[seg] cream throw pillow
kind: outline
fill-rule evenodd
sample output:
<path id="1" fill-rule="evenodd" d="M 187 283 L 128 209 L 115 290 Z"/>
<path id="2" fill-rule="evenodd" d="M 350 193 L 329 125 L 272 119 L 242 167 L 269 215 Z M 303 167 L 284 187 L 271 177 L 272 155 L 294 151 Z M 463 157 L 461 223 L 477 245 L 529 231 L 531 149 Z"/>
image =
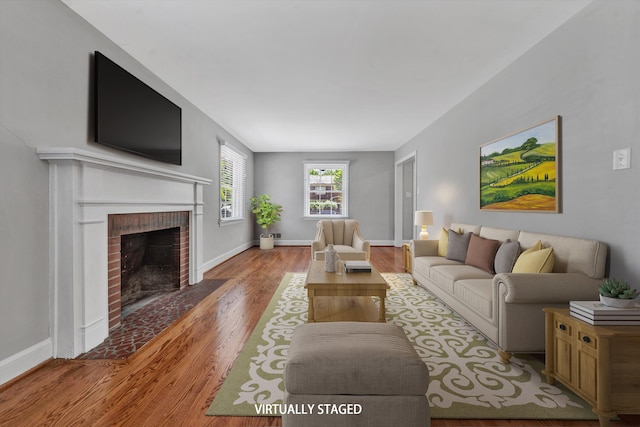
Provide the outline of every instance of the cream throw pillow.
<path id="1" fill-rule="evenodd" d="M 554 264 L 553 248 L 543 248 L 540 240 L 534 246 L 524 251 L 518 258 L 512 270 L 513 273 L 548 273 L 552 272 Z"/>

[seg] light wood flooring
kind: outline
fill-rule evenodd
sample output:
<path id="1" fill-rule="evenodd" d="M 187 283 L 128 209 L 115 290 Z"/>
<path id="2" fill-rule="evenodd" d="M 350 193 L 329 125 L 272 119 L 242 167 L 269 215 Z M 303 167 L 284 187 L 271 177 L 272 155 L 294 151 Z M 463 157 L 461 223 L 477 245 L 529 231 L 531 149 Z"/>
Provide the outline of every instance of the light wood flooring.
<path id="1" fill-rule="evenodd" d="M 281 419 L 276 417 L 206 417 L 206 411 L 285 273 L 291 271 L 304 272 L 309 265 L 310 251 L 308 247 L 277 247 L 269 252 L 252 248 L 205 273 L 207 279 L 222 278 L 230 280 L 127 360 L 52 360 L 0 388 L 0 426 L 209 426 L 242 427 L 281 426 Z M 433 420 L 432 426 L 598 426 L 598 422 L 509 421 L 477 420 Z M 372 251 L 372 263 L 381 272 L 402 272 L 402 248 L 374 247 Z M 612 426 L 632 426 L 640 424 L 640 417 L 624 421 L 613 421 Z"/>

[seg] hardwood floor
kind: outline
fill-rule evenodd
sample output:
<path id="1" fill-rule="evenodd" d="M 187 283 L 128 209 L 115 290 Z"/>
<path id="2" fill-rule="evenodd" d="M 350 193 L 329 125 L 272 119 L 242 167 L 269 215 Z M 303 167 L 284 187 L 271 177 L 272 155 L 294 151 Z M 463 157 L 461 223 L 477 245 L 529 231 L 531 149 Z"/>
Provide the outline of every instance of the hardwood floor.
<path id="1" fill-rule="evenodd" d="M 290 271 L 306 271 L 309 263 L 310 252 L 308 247 L 277 247 L 269 252 L 252 248 L 216 267 L 205 274 L 206 279 L 222 278 L 230 279 L 174 324 L 125 361 L 101 360 L 52 360 L 0 388 L 0 426 L 209 426 L 242 427 L 281 426 L 279 417 L 206 417 L 205 413 L 236 358 L 270 300 L 284 273 Z M 434 426 L 598 426 L 598 422 L 509 421 L 477 420 L 432 420 Z M 372 251 L 372 263 L 381 272 L 402 272 L 402 248 L 374 247 Z M 636 426 L 640 418 L 627 421 L 613 421 L 612 426 Z"/>

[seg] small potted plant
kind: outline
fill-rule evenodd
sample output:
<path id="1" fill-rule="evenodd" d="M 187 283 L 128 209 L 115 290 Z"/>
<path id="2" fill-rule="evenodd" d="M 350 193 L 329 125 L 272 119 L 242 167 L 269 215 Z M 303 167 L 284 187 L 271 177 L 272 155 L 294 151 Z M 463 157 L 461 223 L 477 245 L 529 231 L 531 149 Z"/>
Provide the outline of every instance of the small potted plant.
<path id="1" fill-rule="evenodd" d="M 634 307 L 635 303 L 635 300 L 638 295 L 638 291 L 635 289 L 631 289 L 629 285 L 626 281 L 613 278 L 607 278 L 603 284 L 599 287 L 600 301 L 604 304 L 611 307 L 624 308 Z"/>
<path id="2" fill-rule="evenodd" d="M 260 249 L 272 249 L 274 246 L 274 240 L 273 235 L 269 233 L 269 227 L 281 220 L 282 205 L 273 203 L 270 199 L 270 195 L 266 194 L 253 197 L 250 201 L 252 212 L 256 217 L 257 223 L 266 231 L 260 235 Z"/>

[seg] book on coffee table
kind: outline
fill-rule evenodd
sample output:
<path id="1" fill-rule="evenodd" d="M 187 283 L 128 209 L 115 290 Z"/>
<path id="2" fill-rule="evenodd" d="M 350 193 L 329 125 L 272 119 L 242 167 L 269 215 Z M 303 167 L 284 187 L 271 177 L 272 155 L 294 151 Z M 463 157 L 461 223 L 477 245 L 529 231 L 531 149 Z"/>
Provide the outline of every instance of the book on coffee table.
<path id="1" fill-rule="evenodd" d="M 354 260 L 344 261 L 345 268 L 346 273 L 358 272 L 372 272 L 371 265 L 368 261 Z"/>

